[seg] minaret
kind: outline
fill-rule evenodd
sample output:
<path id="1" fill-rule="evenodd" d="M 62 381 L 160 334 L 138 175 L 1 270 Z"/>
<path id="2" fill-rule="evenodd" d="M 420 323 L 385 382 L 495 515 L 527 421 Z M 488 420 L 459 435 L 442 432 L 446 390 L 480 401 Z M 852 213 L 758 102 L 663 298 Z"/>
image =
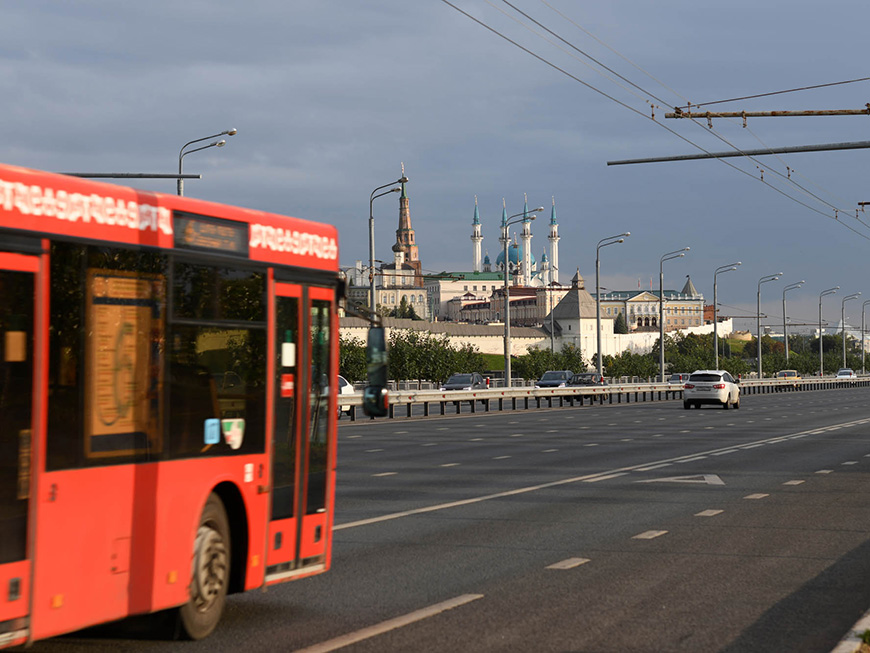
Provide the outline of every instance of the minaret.
<path id="1" fill-rule="evenodd" d="M 487 273 L 491 272 L 491 261 L 487 251 L 484 258 L 483 267 L 483 272 Z"/>
<path id="2" fill-rule="evenodd" d="M 558 225 L 556 221 L 555 200 L 553 196 L 553 202 L 550 221 L 548 240 L 550 245 L 550 273 L 548 283 L 559 283 L 558 275 L 559 271 L 558 250 L 558 242 L 560 238 L 558 234 Z"/>
<path id="3" fill-rule="evenodd" d="M 531 219 L 529 215 L 527 203 L 527 196 L 524 195 L 524 207 L 523 228 L 521 236 L 522 240 L 522 265 L 520 285 L 525 286 L 530 285 L 532 272 L 531 267 L 531 240 L 532 236 L 531 229 Z"/>
<path id="4" fill-rule="evenodd" d="M 503 211 L 501 227 L 501 235 L 499 239 L 503 253 L 505 250 L 505 245 L 509 243 L 507 227 L 507 221 L 506 204 L 503 197 Z M 509 257 L 504 262 L 503 273 L 507 274 L 509 270 Z"/>
<path id="5" fill-rule="evenodd" d="M 404 182 L 401 185 L 401 190 L 399 212 L 399 225 L 396 232 L 397 242 L 403 250 L 405 262 L 410 265 L 415 269 L 415 284 L 419 286 L 423 285 L 421 262 L 420 263 L 418 248 L 415 241 L 415 234 L 411 225 L 409 205 L 409 198 L 406 192 L 406 186 Z M 402 164 L 402 176 L 404 179 L 404 164 Z"/>
<path id="6" fill-rule="evenodd" d="M 475 196 L 475 202 L 473 222 L 473 231 L 471 238 L 473 245 L 473 272 L 481 272 L 481 253 L 483 237 L 481 233 L 481 225 L 479 216 L 479 212 L 477 200 L 477 196 Z"/>
<path id="7" fill-rule="evenodd" d="M 540 279 L 544 286 L 548 286 L 550 282 L 550 276 L 551 270 L 545 248 L 542 254 L 541 261 Z"/>

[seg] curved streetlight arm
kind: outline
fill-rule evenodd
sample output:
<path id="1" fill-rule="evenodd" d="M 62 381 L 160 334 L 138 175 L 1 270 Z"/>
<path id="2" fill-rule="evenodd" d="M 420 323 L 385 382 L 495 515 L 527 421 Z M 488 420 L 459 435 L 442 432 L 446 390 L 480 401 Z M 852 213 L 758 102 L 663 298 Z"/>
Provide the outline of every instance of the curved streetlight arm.
<path id="1" fill-rule="evenodd" d="M 691 247 L 684 247 L 682 249 L 667 253 L 662 256 L 659 263 L 663 263 L 665 261 L 685 256 L 684 252 L 689 251 Z"/>
<path id="2" fill-rule="evenodd" d="M 233 128 L 232 129 L 226 130 L 214 135 L 208 136 L 190 141 L 184 144 L 180 150 L 179 155 L 179 159 L 185 153 L 184 151 L 189 145 L 225 135 L 229 136 L 233 136 L 237 133 L 237 129 Z"/>
<path id="3" fill-rule="evenodd" d="M 733 263 L 721 266 L 714 271 L 714 275 L 721 272 L 725 272 L 735 270 L 743 263 L 738 261 L 738 262 Z"/>
<path id="4" fill-rule="evenodd" d="M 612 236 L 607 237 L 600 240 L 597 245 L 596 249 L 611 244 L 624 242 L 624 238 L 628 237 L 632 234 L 629 232 L 624 232 L 624 233 Z M 612 242 L 605 242 L 607 241 L 614 241 Z"/>
<path id="5" fill-rule="evenodd" d="M 183 157 L 189 154 L 206 149 L 213 147 L 222 147 L 226 143 L 225 139 L 220 141 L 216 141 L 204 146 L 192 149 L 184 152 L 180 155 L 179 162 L 179 171 L 181 171 L 181 164 Z M 181 174 L 181 172 L 178 173 Z"/>
<path id="6" fill-rule="evenodd" d="M 403 176 L 397 180 L 381 186 L 375 188 L 372 192 L 370 196 L 370 203 L 377 197 L 379 197 L 384 194 L 376 195 L 377 191 L 395 185 L 395 184 L 406 183 L 409 181 L 407 177 Z M 396 192 L 394 191 L 387 191 L 390 192 Z"/>

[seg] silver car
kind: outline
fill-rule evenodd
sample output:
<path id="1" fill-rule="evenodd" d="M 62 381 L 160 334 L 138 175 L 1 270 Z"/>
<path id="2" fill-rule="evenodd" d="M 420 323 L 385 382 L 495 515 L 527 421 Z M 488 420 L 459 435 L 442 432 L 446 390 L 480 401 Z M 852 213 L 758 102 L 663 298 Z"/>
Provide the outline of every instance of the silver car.
<path id="1" fill-rule="evenodd" d="M 730 407 L 739 408 L 740 390 L 738 383 L 727 371 L 713 370 L 700 370 L 692 373 L 684 385 L 683 394 L 683 403 L 684 409 L 689 409 L 693 404 L 697 409 L 702 404 L 710 404 L 719 405 L 726 409 Z"/>

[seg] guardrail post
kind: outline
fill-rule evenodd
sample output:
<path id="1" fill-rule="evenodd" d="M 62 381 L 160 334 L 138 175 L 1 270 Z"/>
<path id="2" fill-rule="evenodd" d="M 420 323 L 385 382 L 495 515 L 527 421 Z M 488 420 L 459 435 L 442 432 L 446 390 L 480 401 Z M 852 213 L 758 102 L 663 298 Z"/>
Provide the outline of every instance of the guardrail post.
<path id="1" fill-rule="evenodd" d="M 424 417 L 429 417 L 430 406 L 430 402 L 425 402 L 423 403 Z"/>

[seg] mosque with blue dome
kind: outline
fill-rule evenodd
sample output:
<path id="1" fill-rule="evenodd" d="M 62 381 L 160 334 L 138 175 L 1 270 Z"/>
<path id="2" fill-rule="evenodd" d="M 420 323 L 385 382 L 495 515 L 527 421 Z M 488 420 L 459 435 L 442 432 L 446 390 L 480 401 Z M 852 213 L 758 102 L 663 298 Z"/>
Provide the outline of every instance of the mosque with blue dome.
<path id="1" fill-rule="evenodd" d="M 525 200 L 520 234 L 515 234 L 511 242 L 506 207 L 503 200 L 500 243 L 502 248 L 497 257 L 494 271 L 488 252 L 481 262 L 482 241 L 481 224 L 476 197 L 471 238 L 473 245 L 473 272 L 508 272 L 514 279 L 513 285 L 527 287 L 544 287 L 559 283 L 558 250 L 559 237 L 554 197 L 551 211 L 548 236 L 549 248 L 549 257 L 546 248 L 542 253 L 540 264 L 532 252 L 532 236 L 531 225 L 535 213 L 529 211 L 527 200 Z M 505 261 L 505 244 L 507 253 L 507 265 Z"/>

